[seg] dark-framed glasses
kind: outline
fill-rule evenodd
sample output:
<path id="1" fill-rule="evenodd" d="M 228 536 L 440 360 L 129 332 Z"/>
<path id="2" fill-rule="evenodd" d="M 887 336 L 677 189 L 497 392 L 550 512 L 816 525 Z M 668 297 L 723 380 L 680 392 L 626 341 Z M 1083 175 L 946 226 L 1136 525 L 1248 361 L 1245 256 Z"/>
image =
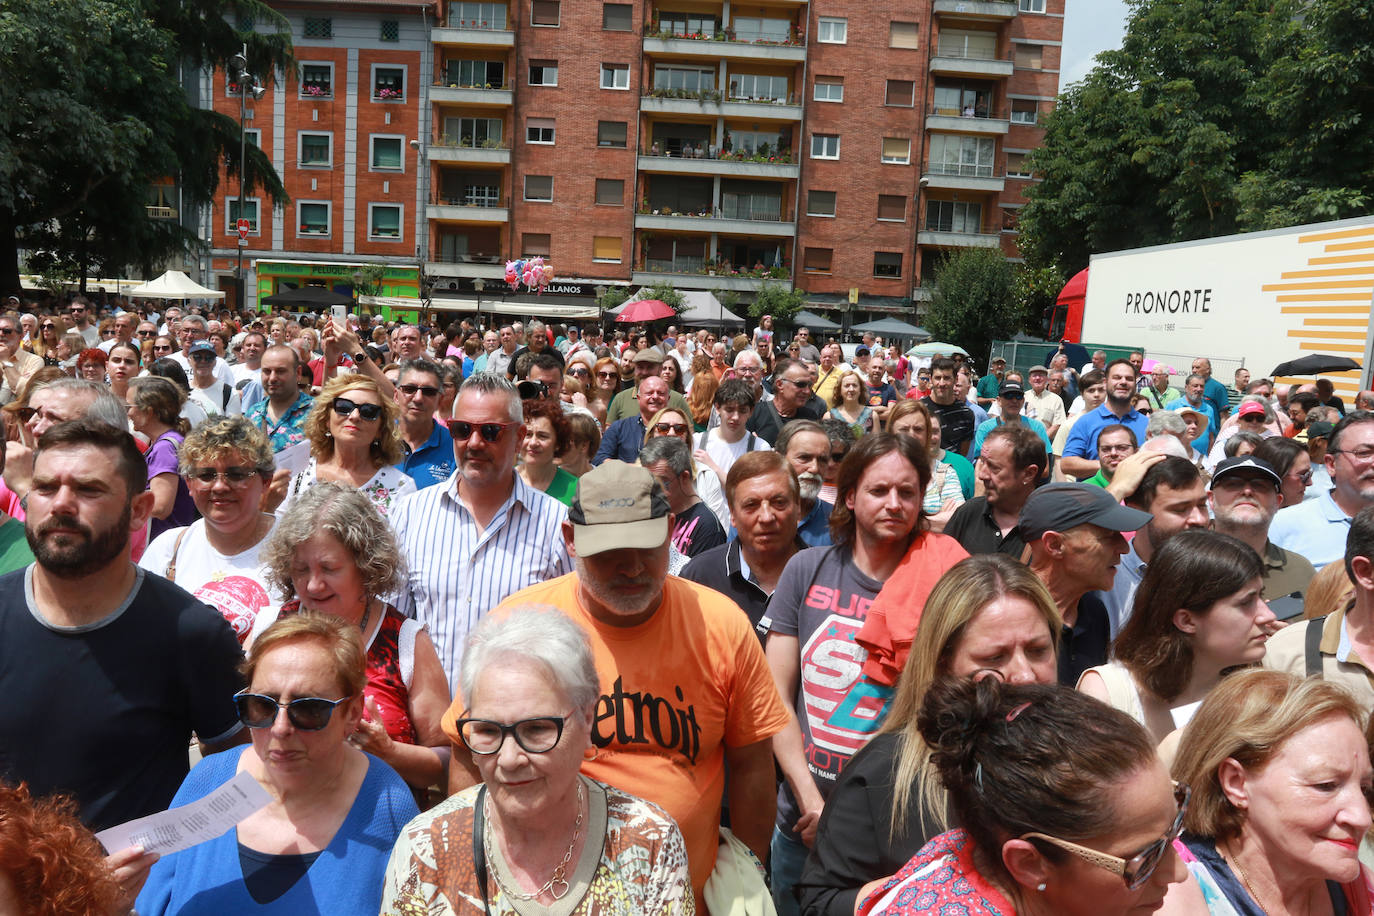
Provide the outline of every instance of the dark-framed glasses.
<path id="1" fill-rule="evenodd" d="M 1191 787 L 1174 782 L 1174 797 L 1178 807 L 1175 818 L 1165 834 L 1128 858 L 1122 858 L 1044 834 L 1034 832 L 1021 835 L 1020 839 L 1037 839 L 1069 852 L 1088 863 L 1120 875 L 1130 890 L 1136 890 L 1148 880 L 1163 858 L 1170 845 L 1182 832 L 1184 819 L 1191 797 Z"/>
<path id="2" fill-rule="evenodd" d="M 483 440 L 489 443 L 495 443 L 500 439 L 506 429 L 519 425 L 515 423 L 498 423 L 494 422 L 475 424 L 467 421 L 457 420 L 451 420 L 446 423 L 450 433 L 458 439 L 465 441 L 470 439 L 474 430 L 478 432 Z"/>
<path id="3" fill-rule="evenodd" d="M 381 404 L 358 403 L 344 397 L 336 397 L 332 403 L 332 408 L 335 414 L 341 417 L 348 417 L 356 410 L 364 421 L 375 421 L 382 415 L 383 409 Z"/>
<path id="4" fill-rule="evenodd" d="M 484 719 L 467 717 L 459 719 L 455 724 L 464 743 L 473 754 L 488 756 L 499 752 L 507 737 L 513 737 L 519 747 L 528 753 L 537 754 L 549 753 L 560 742 L 567 716 L 545 716 L 523 719 L 510 724 L 506 724 Z"/>
<path id="5" fill-rule="evenodd" d="M 255 729 L 270 728 L 275 722 L 280 709 L 285 709 L 290 723 L 294 728 L 304 731 L 318 731 L 327 727 L 336 707 L 353 698 L 346 696 L 335 700 L 313 697 L 301 697 L 285 703 L 271 697 L 243 690 L 233 697 L 239 719 L 245 726 Z"/>
<path id="6" fill-rule="evenodd" d="M 653 432 L 658 435 L 671 435 L 684 436 L 689 432 L 688 426 L 684 423 L 658 422 L 653 426 Z"/>
<path id="7" fill-rule="evenodd" d="M 397 386 L 407 396 L 414 396 L 417 392 L 428 398 L 437 397 L 440 392 L 439 388 L 427 385 L 404 384 Z"/>
<path id="8" fill-rule="evenodd" d="M 235 466 L 221 470 L 210 467 L 201 467 L 192 469 L 187 475 L 188 479 L 205 486 L 212 486 L 216 481 L 221 479 L 231 487 L 241 487 L 260 474 L 256 468 L 244 466 Z"/>

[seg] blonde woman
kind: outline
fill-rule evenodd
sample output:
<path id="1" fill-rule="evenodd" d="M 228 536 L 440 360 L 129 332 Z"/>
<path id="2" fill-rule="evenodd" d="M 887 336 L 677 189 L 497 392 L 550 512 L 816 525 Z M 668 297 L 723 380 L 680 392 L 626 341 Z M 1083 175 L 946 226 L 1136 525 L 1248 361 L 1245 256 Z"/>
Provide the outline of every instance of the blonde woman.
<path id="1" fill-rule="evenodd" d="M 863 400 L 866 396 L 867 388 L 862 378 L 857 372 L 850 370 L 842 373 L 837 382 L 831 404 L 830 416 L 843 421 L 850 425 L 857 437 L 874 430 L 876 419 L 872 409 Z"/>

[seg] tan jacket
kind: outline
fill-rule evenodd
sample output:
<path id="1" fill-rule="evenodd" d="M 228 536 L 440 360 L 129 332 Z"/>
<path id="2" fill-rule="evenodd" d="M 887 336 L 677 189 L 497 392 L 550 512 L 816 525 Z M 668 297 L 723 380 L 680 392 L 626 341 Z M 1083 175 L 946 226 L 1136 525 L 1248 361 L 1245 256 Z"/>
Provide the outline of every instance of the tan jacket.
<path id="1" fill-rule="evenodd" d="M 1339 662 L 1336 657 L 1340 643 L 1345 611 L 1339 610 L 1327 616 L 1323 622 L 1319 646 L 1323 679 L 1339 684 L 1349 690 L 1365 709 L 1374 708 L 1374 672 L 1352 651 L 1347 662 Z M 1299 620 L 1282 629 L 1268 641 L 1263 667 L 1289 672 L 1300 677 L 1306 677 L 1305 640 L 1309 621 Z"/>

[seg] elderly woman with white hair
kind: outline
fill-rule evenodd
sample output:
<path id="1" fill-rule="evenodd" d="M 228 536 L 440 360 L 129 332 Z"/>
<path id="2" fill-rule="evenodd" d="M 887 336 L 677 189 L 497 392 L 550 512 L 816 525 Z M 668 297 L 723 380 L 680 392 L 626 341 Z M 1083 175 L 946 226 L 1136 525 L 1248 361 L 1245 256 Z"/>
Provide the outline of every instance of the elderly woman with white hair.
<path id="1" fill-rule="evenodd" d="M 397 612 L 382 596 L 394 593 L 403 581 L 404 564 L 395 534 L 366 495 L 354 488 L 335 482 L 320 482 L 303 493 L 278 521 L 261 554 L 267 581 L 287 599 L 279 609 L 258 614 L 248 645 L 277 619 L 312 610 L 333 615 L 360 629 L 366 656 L 366 687 L 362 718 L 348 736 L 350 743 L 388 763 L 417 793 L 444 782 L 450 747 L 439 723 L 450 701 L 448 683 L 431 638 L 421 625 Z"/>
<path id="2" fill-rule="evenodd" d="M 444 723 L 452 738 L 469 747 L 483 781 L 414 819 L 401 833 L 387 869 L 381 913 L 397 916 L 484 912 L 493 916 L 537 912 L 542 913 L 653 916 L 694 913 L 684 841 L 674 821 L 657 806 L 579 774 L 582 762 L 596 753 L 590 732 L 600 690 L 594 659 L 584 630 L 558 610 L 528 607 L 485 618 L 468 637 L 461 663 L 461 689 L 467 705 L 460 719 Z"/>

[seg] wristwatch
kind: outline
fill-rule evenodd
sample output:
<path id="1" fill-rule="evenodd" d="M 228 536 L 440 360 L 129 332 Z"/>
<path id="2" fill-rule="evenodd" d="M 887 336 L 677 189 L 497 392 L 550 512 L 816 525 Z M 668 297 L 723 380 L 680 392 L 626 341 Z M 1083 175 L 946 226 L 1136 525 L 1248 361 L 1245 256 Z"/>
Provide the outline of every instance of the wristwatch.
<path id="1" fill-rule="evenodd" d="M 365 350 L 353 354 L 353 361 L 356 363 L 366 362 L 369 358 Z"/>

